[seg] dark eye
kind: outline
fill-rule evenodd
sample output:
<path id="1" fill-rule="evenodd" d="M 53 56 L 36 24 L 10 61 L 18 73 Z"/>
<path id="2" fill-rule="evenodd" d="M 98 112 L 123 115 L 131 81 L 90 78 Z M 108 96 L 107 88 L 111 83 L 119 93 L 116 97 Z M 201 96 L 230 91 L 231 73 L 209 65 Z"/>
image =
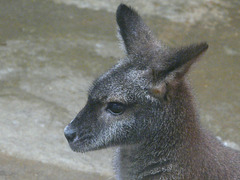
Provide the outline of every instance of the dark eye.
<path id="1" fill-rule="evenodd" d="M 106 110 L 112 114 L 114 115 L 118 115 L 122 114 L 125 110 L 125 105 L 121 103 L 113 102 L 109 102 L 111 103 L 108 103 Z"/>

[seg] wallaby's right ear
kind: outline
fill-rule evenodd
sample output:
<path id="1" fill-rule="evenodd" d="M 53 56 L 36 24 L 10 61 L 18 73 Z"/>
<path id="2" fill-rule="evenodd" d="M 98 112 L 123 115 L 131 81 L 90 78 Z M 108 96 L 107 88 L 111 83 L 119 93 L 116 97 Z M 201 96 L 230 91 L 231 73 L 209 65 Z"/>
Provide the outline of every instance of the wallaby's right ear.
<path id="1" fill-rule="evenodd" d="M 154 96 L 161 97 L 166 97 L 166 94 L 170 92 L 181 80 L 184 76 L 189 70 L 192 64 L 196 62 L 200 57 L 208 48 L 208 44 L 204 42 L 203 43 L 197 44 L 193 44 L 189 46 L 176 49 L 172 49 L 169 54 L 171 54 L 165 60 L 161 60 L 160 62 L 156 61 L 153 63 L 151 68 L 152 72 L 152 82 L 151 91 Z"/>
<path id="2" fill-rule="evenodd" d="M 148 27 L 143 21 L 141 17 L 138 15 L 136 11 L 129 7 L 123 4 L 120 4 L 117 10 L 116 17 L 117 22 L 119 27 L 119 32 L 120 36 L 122 39 L 125 46 L 126 51 L 128 55 L 136 55 L 142 52 L 142 50 L 149 49 L 154 41 L 155 38 L 153 37 L 152 33 Z"/>

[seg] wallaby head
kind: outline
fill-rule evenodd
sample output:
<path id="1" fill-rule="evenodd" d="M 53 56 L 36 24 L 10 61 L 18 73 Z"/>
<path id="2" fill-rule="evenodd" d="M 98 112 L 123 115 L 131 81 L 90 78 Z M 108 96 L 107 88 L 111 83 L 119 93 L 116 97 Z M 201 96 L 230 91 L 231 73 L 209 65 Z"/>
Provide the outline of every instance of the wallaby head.
<path id="1" fill-rule="evenodd" d="M 118 146 L 115 163 L 117 179 L 190 179 L 230 179 L 239 179 L 240 175 L 240 153 L 225 147 L 213 136 L 201 128 L 199 121 L 198 114 L 194 107 L 191 94 L 185 79 L 185 76 L 192 64 L 197 61 L 202 54 L 207 50 L 208 46 L 206 43 L 193 44 L 185 47 L 175 48 L 168 47 L 156 39 L 148 27 L 134 10 L 122 4 L 118 8 L 116 17 L 119 28 L 119 36 L 125 49 L 126 57 L 122 59 L 112 68 L 97 79 L 89 90 L 88 99 L 86 105 L 78 114 L 72 122 L 65 128 L 64 132 L 71 148 L 75 151 L 84 152 L 114 146 Z"/>
<path id="2" fill-rule="evenodd" d="M 83 152 L 104 148 L 111 146 L 135 144 L 158 135 L 158 137 L 166 137 L 176 126 L 186 123 L 171 116 L 182 116 L 177 107 L 186 106 L 191 112 L 191 96 L 185 82 L 184 77 L 190 67 L 209 46 L 205 43 L 201 43 L 179 48 L 171 48 L 166 46 L 161 42 L 157 40 L 139 15 L 132 9 L 122 4 L 118 8 L 116 18 L 119 28 L 119 35 L 125 48 L 126 53 L 126 57 L 122 59 L 112 68 L 95 81 L 89 91 L 88 100 L 84 108 L 78 114 L 72 122 L 66 127 L 64 132 L 72 150 Z M 194 110 L 191 115 L 194 116 Z"/>

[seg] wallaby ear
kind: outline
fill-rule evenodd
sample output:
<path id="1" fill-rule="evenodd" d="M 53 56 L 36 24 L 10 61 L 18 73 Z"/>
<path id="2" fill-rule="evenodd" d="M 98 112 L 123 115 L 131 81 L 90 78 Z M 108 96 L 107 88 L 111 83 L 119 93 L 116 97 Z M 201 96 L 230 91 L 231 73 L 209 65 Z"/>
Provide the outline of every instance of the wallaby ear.
<path id="1" fill-rule="evenodd" d="M 153 37 L 152 33 L 145 23 L 144 23 L 142 19 L 134 9 L 123 4 L 120 4 L 117 10 L 116 14 L 116 18 L 119 28 L 119 34 L 123 41 L 126 51 L 128 55 L 135 55 L 141 53 L 141 50 L 144 50 L 144 48 L 150 49 L 149 48 L 154 41 L 155 38 Z"/>
<path id="2" fill-rule="evenodd" d="M 154 95 L 161 97 L 163 97 L 165 93 L 169 90 L 168 88 L 172 86 L 172 87 L 179 83 L 184 76 L 188 71 L 193 63 L 197 61 L 200 57 L 208 48 L 208 44 L 205 42 L 198 44 L 193 44 L 189 46 L 177 49 L 173 49 L 170 53 L 169 57 L 167 57 L 165 62 L 160 62 L 161 66 L 154 64 L 152 66 L 152 70 L 153 82 L 151 90 Z"/>
<path id="3" fill-rule="evenodd" d="M 168 59 L 166 65 L 167 63 L 167 68 L 161 71 L 161 75 L 166 76 L 170 74 L 173 74 L 175 78 L 180 78 L 184 76 L 188 71 L 192 64 L 197 61 L 202 54 L 208 49 L 208 44 L 205 42 L 198 44 L 193 44 L 189 46 L 176 49 L 172 50 L 171 56 Z"/>

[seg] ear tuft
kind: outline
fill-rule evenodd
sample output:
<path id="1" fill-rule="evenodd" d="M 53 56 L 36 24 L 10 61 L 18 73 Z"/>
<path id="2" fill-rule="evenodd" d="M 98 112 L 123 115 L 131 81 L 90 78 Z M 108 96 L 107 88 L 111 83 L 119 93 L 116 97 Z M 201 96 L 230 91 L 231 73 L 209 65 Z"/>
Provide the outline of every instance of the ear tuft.
<path id="1" fill-rule="evenodd" d="M 161 83 L 157 85 L 156 85 L 150 89 L 151 95 L 152 93 L 155 97 L 159 98 L 163 98 L 165 95 L 167 90 L 166 83 Z"/>

